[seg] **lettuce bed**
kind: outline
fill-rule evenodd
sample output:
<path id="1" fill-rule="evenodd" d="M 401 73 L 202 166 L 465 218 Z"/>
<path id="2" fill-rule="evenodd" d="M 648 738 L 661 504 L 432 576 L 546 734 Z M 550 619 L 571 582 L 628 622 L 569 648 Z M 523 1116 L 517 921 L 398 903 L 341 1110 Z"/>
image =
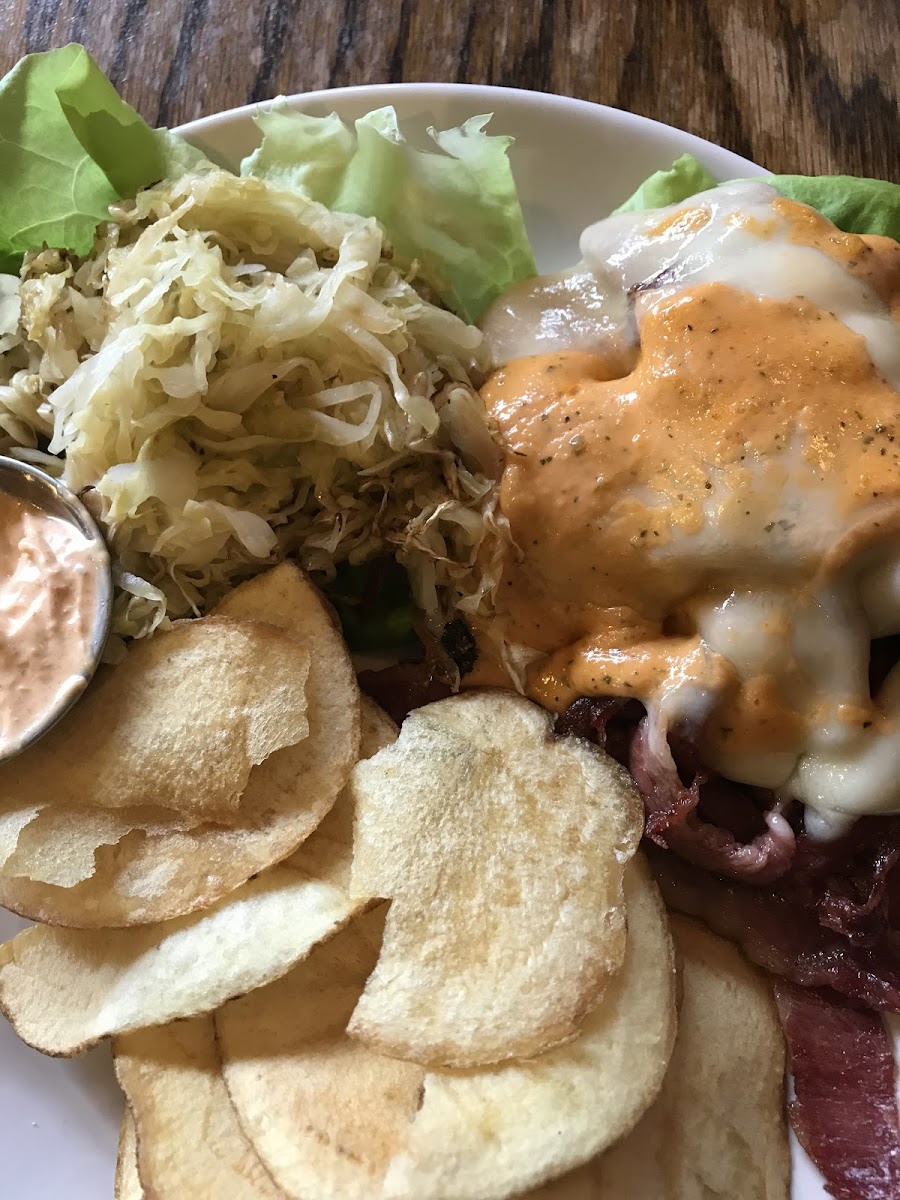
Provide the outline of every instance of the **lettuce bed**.
<path id="1" fill-rule="evenodd" d="M 511 139 L 484 133 L 489 116 L 475 116 L 457 129 L 429 132 L 436 149 L 419 150 L 406 143 L 390 106 L 368 114 L 350 128 L 335 115 L 317 119 L 276 104 L 257 118 L 262 144 L 242 165 L 241 173 L 257 176 L 336 210 L 379 219 L 399 260 L 415 268 L 453 311 L 470 322 L 509 285 L 534 273 L 535 267 L 507 154 Z M 90 251 L 96 226 L 107 217 L 110 204 L 164 178 L 173 178 L 202 163 L 202 156 L 174 133 L 151 129 L 119 95 L 82 46 L 75 45 L 23 58 L 0 83 L 0 137 L 4 146 L 4 170 L 0 185 L 0 271 L 17 272 L 23 253 L 46 245 L 84 255 Z"/>
<path id="2" fill-rule="evenodd" d="M 885 235 L 900 241 L 900 185 L 885 181 L 840 175 L 829 176 L 774 175 L 766 178 L 783 196 L 815 208 L 844 232 L 872 235 Z M 678 158 L 670 169 L 654 173 L 616 211 L 633 211 L 679 203 L 698 193 L 717 186 L 717 182 L 701 163 L 689 153 Z"/>

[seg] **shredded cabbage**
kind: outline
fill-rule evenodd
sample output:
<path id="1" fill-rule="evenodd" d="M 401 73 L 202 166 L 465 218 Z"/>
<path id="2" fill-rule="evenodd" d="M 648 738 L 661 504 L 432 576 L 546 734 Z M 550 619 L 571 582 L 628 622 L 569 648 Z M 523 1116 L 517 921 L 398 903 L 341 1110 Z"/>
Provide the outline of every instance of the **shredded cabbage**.
<path id="1" fill-rule="evenodd" d="M 236 582 L 289 553 L 326 580 L 341 560 L 358 562 L 391 547 L 410 572 L 416 597 L 434 628 L 455 608 L 472 613 L 488 604 L 498 581 L 506 525 L 499 514 L 485 417 L 477 389 L 489 364 L 481 333 L 430 300 L 410 270 L 401 274 L 376 220 L 332 212 L 318 203 L 261 181 L 212 170 L 147 190 L 111 209 L 112 223 L 100 228 L 92 253 L 81 259 L 52 249 L 26 256 L 19 285 L 0 278 L 0 450 L 39 462 L 80 492 L 105 527 L 116 562 L 115 634 L 142 637 L 166 620 L 205 611 Z"/>

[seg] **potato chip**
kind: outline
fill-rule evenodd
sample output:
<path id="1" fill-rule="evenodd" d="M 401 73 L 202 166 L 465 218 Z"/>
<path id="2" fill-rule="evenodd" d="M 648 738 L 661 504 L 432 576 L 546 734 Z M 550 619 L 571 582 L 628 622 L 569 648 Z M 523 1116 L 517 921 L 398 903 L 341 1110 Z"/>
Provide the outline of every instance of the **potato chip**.
<path id="1" fill-rule="evenodd" d="M 385 905 L 355 921 L 312 954 L 301 967 L 274 984 L 221 1009 L 214 1017 L 224 1078 L 244 1132 L 277 1183 L 287 1195 L 348 1200 L 381 1196 L 378 1186 L 394 1155 L 402 1150 L 419 1103 L 425 1072 L 419 1065 L 377 1056 L 343 1034 L 365 978 L 375 965 L 384 923 Z"/>
<path id="2" fill-rule="evenodd" d="M 629 865 L 625 883 L 629 928 L 624 967 L 611 981 L 599 1007 L 587 1016 L 575 1040 L 532 1059 L 479 1070 L 428 1070 L 412 1062 L 386 1058 L 344 1034 L 343 1028 L 378 953 L 379 909 L 358 918 L 282 979 L 221 1008 L 215 1018 L 223 1075 L 243 1130 L 282 1191 L 294 1200 L 476 1200 L 500 1200 L 570 1169 L 603 1150 L 631 1128 L 659 1091 L 674 1037 L 674 973 L 666 916 L 642 858 Z"/>
<path id="3" fill-rule="evenodd" d="M 0 871 L 16 851 L 23 831 L 30 826 L 46 807 L 45 803 L 31 804 L 9 812 L 0 812 Z"/>
<path id="4" fill-rule="evenodd" d="M 349 893 L 353 818 L 352 800 L 346 788 L 322 824 L 292 858 L 240 887 L 203 912 L 157 924 L 127 929 L 75 930 L 34 925 L 0 947 L 0 1008 L 24 1041 L 45 1053 L 60 1056 L 80 1055 L 105 1036 L 209 1012 L 227 1000 L 277 979 L 366 905 L 370 897 L 354 897 Z M 396 726 L 367 698 L 362 706 L 362 756 L 370 756 L 396 738 Z"/>
<path id="5" fill-rule="evenodd" d="M 164 810 L 149 809 L 107 810 L 89 809 L 82 823 L 75 824 L 73 814 L 84 811 L 80 808 L 59 806 L 49 803 L 33 809 L 34 817 L 24 824 L 2 868 L 2 873 L 14 877 L 21 874 L 38 883 L 64 888 L 72 887 L 93 875 L 97 850 L 101 846 L 115 845 L 121 838 L 123 830 L 146 822 L 166 829 L 170 823 Z"/>
<path id="6" fill-rule="evenodd" d="M 595 1007 L 624 956 L 623 871 L 642 834 L 643 810 L 629 777 L 615 761 L 584 741 L 553 737 L 551 716 L 528 701 L 511 693 L 485 690 L 443 700 L 410 713 L 395 744 L 355 769 L 351 784 L 356 804 L 353 889 L 392 900 L 380 957 L 347 1031 L 383 1053 L 428 1064 L 468 1067 L 530 1056 L 573 1038 L 585 1013 Z"/>
<path id="7" fill-rule="evenodd" d="M 298 850 L 285 861 L 284 866 L 295 868 L 315 878 L 326 878 L 350 892 L 353 849 L 354 806 L 349 783 L 315 832 Z M 366 695 L 362 695 L 360 709 L 361 723 L 360 760 L 368 759 L 397 740 L 399 730 L 388 715 Z"/>
<path id="8" fill-rule="evenodd" d="M 735 1200 L 790 1200 L 791 1170 L 784 1107 L 785 1046 L 768 981 L 735 947 L 683 918 L 672 918 L 672 930 L 679 958 L 682 996 L 676 1041 L 660 1095 L 631 1132 L 604 1154 L 571 1174 L 529 1194 L 528 1200 L 704 1200 L 713 1195 Z"/>
<path id="9" fill-rule="evenodd" d="M 243 620 L 264 621 L 288 633 L 309 650 L 311 661 L 307 688 L 310 732 L 323 734 L 336 741 L 353 741 L 355 756 L 359 737 L 359 694 L 354 670 L 338 623 L 322 594 L 293 562 L 283 564 L 242 584 L 226 595 L 215 610 L 215 615 Z"/>
<path id="10" fill-rule="evenodd" d="M 231 998 L 278 978 L 364 906 L 368 898 L 355 901 L 345 889 L 326 878 L 311 879 L 297 870 L 276 866 L 227 895 L 210 909 L 165 923 L 128 929 L 75 930 L 33 925 L 0 947 L 0 1008 L 24 1041 L 45 1053 L 64 1057 L 81 1054 L 105 1036 L 208 1012 Z"/>
<path id="11" fill-rule="evenodd" d="M 203 1017 L 125 1035 L 116 1042 L 116 1073 L 135 1120 L 140 1176 L 147 1196 L 176 1200 L 285 1200 L 242 1133 L 218 1069 L 214 1032 L 211 1020 Z"/>
<path id="12" fill-rule="evenodd" d="M 33 747 L 0 766 L 0 802 L 8 812 L 49 800 L 56 806 L 80 805 L 89 797 L 92 807 L 104 809 L 153 805 L 188 815 L 195 824 L 203 819 L 229 820 L 235 817 L 252 768 L 275 751 L 303 740 L 308 734 L 305 691 L 309 665 L 308 651 L 283 631 L 256 621 L 208 619 L 185 622 L 134 644 L 121 664 L 105 673 L 61 722 Z M 78 880 L 40 876 L 44 881 L 69 886 Z"/>
<path id="13" fill-rule="evenodd" d="M 670 1067 L 652 1117 L 659 1134 L 651 1141 L 639 1137 L 638 1129 L 599 1161 L 597 1175 L 604 1200 L 624 1195 L 644 1195 L 655 1200 L 701 1200 L 710 1195 L 728 1196 L 732 1200 L 789 1200 L 791 1171 L 785 1112 L 785 1042 L 767 978 L 732 945 L 683 918 L 672 918 L 672 930 L 681 964 L 682 997 L 679 1012 L 679 1030 Z M 628 1190 L 630 1180 L 648 1178 L 650 1185 L 644 1192 Z"/>
<path id="14" fill-rule="evenodd" d="M 54 809 L 52 818 L 40 812 L 18 836 L 19 845 L 26 834 L 34 847 L 62 845 L 68 836 L 85 848 L 94 837 L 96 849 L 93 875 L 68 888 L 30 881 L 26 864 L 19 864 L 17 876 L 0 869 L 0 905 L 43 923 L 85 928 L 124 926 L 162 921 L 209 906 L 255 874 L 288 856 L 307 838 L 330 809 L 356 761 L 359 744 L 359 689 L 342 637 L 319 592 L 294 565 L 283 564 L 230 592 L 218 612 L 236 619 L 263 621 L 292 635 L 311 656 L 306 689 L 309 736 L 297 745 L 280 750 L 252 769 L 241 804 L 241 821 L 229 827 L 207 824 L 184 830 L 148 816 L 146 810 L 111 813 L 86 806 Z M 111 815 L 122 822 L 114 843 L 108 824 Z"/>
<path id="15" fill-rule="evenodd" d="M 145 1200 L 145 1195 L 138 1172 L 136 1131 L 133 1117 L 130 1109 L 126 1107 L 123 1113 L 120 1131 L 114 1190 L 115 1200 Z"/>

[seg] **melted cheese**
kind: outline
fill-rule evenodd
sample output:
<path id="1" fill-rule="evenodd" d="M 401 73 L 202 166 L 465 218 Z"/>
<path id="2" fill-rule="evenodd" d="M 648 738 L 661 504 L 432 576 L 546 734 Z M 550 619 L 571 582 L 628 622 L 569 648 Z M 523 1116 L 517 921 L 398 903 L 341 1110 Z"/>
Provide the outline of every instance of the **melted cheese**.
<path id="1" fill-rule="evenodd" d="M 497 616 L 506 641 L 541 652 L 526 676 L 528 693 L 558 710 L 582 694 L 636 696 L 670 724 L 688 721 L 700 730 L 706 758 L 730 778 L 785 791 L 823 814 L 900 810 L 900 675 L 872 700 L 866 683 L 870 639 L 900 629 L 900 245 L 841 233 L 816 213 L 778 197 L 767 184 L 720 187 L 680 208 L 612 217 L 585 231 L 578 270 L 509 295 L 486 321 L 502 366 L 483 391 L 505 448 L 500 500 L 517 546 L 505 565 Z M 567 297 L 574 307 L 569 340 L 564 310 Z"/>
<path id="2" fill-rule="evenodd" d="M 628 297 L 609 272 L 592 268 L 583 263 L 564 272 L 522 281 L 498 299 L 483 319 L 482 328 L 494 363 L 501 364 L 520 357 L 560 350 L 577 349 L 601 353 L 616 361 L 618 372 L 624 374 L 634 363 L 637 340 L 637 326 Z"/>

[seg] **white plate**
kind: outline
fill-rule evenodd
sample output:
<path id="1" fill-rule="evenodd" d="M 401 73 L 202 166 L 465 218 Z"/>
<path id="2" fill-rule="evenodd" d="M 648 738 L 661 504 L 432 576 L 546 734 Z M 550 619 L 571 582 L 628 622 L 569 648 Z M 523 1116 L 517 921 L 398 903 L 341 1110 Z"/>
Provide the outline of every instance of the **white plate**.
<path id="1" fill-rule="evenodd" d="M 576 260 L 579 231 L 620 203 L 651 171 L 667 167 L 682 153 L 690 151 L 720 180 L 762 173 L 762 169 L 735 154 L 693 136 L 639 116 L 567 98 L 512 89 L 462 85 L 402 84 L 329 90 L 290 98 L 291 105 L 318 116 L 334 111 L 351 120 L 378 106 L 393 104 L 402 120 L 423 131 L 427 126 L 452 127 L 479 113 L 494 112 L 491 131 L 515 136 L 511 156 L 529 232 L 541 269 L 558 269 Z M 49 1060 L 21 1044 L 4 1021 L 0 1021 L 0 1194 L 22 1200 L 105 1200 L 112 1197 L 120 1105 L 107 1050 L 98 1050 L 78 1061 Z M 259 106 L 248 106 L 186 125 L 179 131 L 222 164 L 234 165 L 257 144 L 252 117 Z M 794 1200 L 828 1200 L 812 1169 L 800 1151 L 796 1158 Z M 25 923 L 0 910 L 0 941 L 10 936 Z"/>

